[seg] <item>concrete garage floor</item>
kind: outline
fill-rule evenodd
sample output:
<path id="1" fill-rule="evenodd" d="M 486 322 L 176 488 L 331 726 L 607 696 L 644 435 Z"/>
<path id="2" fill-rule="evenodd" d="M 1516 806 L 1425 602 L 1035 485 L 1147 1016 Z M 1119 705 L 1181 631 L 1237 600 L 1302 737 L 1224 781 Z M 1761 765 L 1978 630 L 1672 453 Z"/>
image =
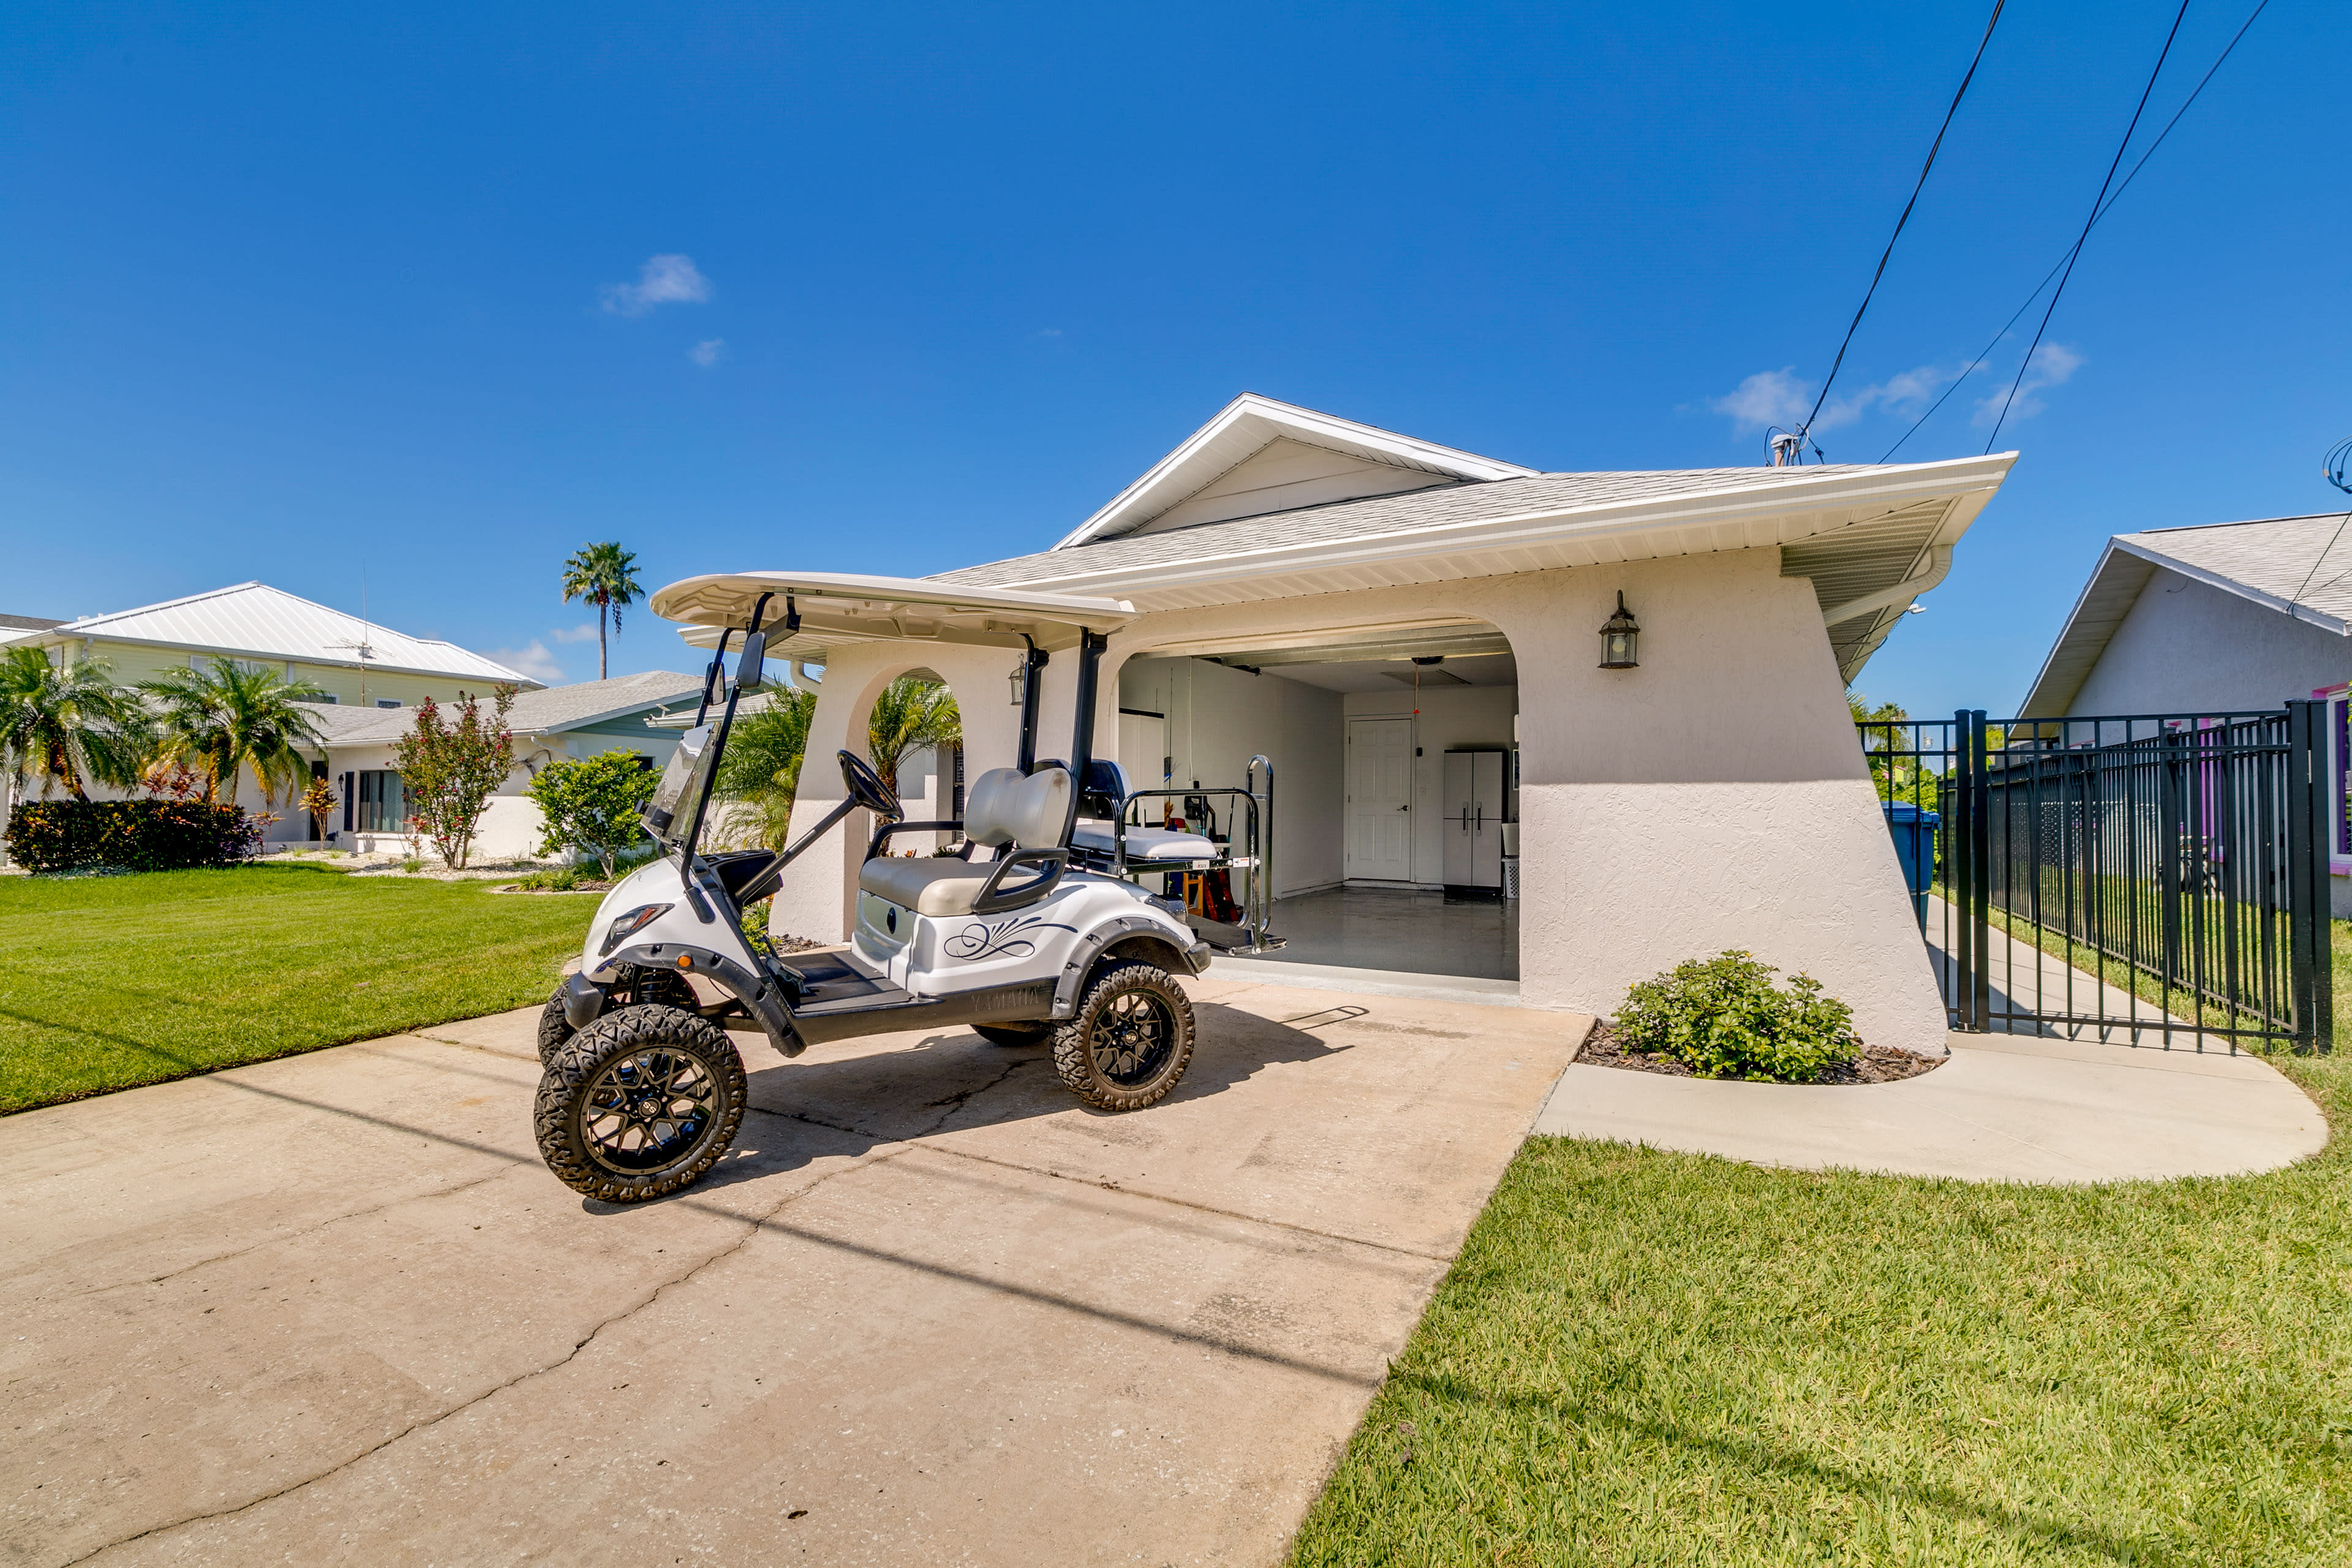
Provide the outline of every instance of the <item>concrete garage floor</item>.
<path id="1" fill-rule="evenodd" d="M 1511 981 L 1519 979 L 1517 900 L 1450 900 L 1437 891 L 1349 887 L 1276 900 L 1271 912 L 1270 930 L 1287 938 L 1285 947 L 1249 962 L 1294 963 Z"/>
<path id="2" fill-rule="evenodd" d="M 795 1063 L 749 1051 L 754 1107 L 734 1154 L 696 1190 L 637 1209 L 587 1204 L 546 1175 L 530 1137 L 531 1014 L 507 1015 L 6 1118 L 0 1191 L 1 1551 L 11 1563 L 1270 1563 L 1293 1530 L 1588 1022 L 1562 1015 L 1211 981 L 1194 983 L 1202 1041 L 1188 1081 L 1162 1105 L 1123 1118 L 1087 1111 L 1059 1088 L 1040 1047 L 1003 1050 L 961 1031 L 819 1047 Z"/>

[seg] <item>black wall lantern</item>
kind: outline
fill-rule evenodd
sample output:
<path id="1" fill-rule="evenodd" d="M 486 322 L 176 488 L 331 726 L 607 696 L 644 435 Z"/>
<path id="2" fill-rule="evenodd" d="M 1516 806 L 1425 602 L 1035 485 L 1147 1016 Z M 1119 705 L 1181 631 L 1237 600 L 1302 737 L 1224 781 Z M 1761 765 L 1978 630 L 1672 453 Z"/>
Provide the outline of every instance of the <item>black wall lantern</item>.
<path id="1" fill-rule="evenodd" d="M 1599 668 L 1606 669 L 1622 669 L 1637 668 L 1637 641 L 1640 629 L 1632 613 L 1626 607 L 1622 590 L 1617 593 L 1617 609 L 1601 629 L 1604 653 Z"/>

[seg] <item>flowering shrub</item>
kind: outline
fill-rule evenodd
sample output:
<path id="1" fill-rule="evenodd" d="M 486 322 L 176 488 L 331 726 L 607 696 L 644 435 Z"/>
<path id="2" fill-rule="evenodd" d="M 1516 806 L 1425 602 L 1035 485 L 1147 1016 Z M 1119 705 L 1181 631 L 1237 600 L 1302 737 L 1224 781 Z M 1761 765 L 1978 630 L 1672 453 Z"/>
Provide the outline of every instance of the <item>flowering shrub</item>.
<path id="1" fill-rule="evenodd" d="M 99 864 L 142 871 L 232 864 L 257 854 L 266 825 L 233 805 L 180 799 L 117 801 L 40 800 L 18 805 L 9 819 L 5 837 L 11 858 L 30 871 L 44 872 Z"/>
<path id="2" fill-rule="evenodd" d="M 1822 993 L 1819 983 L 1801 973 L 1776 986 L 1773 968 L 1736 949 L 1706 960 L 1694 960 L 1634 986 L 1611 1023 L 1627 1049 L 1670 1056 L 1685 1063 L 1696 1077 L 1760 1079 L 1788 1082 L 1811 1081 L 1832 1063 L 1853 1056 L 1862 1044 L 1852 1029 L 1851 1008 Z"/>
<path id="3" fill-rule="evenodd" d="M 418 707 L 414 729 L 394 744 L 394 764 L 412 808 L 412 836 L 428 837 L 448 868 L 465 868 L 478 824 L 492 794 L 513 769 L 513 741 L 505 721 L 516 692 L 511 685 L 496 688 L 493 712 L 485 720 L 476 698 L 463 694 L 455 708 L 456 722 L 445 721 L 439 705 L 428 698 Z"/>

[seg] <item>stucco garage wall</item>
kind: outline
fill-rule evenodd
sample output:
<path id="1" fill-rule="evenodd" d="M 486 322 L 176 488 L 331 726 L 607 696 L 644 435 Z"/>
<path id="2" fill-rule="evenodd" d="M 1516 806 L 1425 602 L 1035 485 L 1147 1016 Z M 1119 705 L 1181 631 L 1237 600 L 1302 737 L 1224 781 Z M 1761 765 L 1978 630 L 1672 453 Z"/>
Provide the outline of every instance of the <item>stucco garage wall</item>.
<path id="1" fill-rule="evenodd" d="M 1422 754 L 1415 759 L 1413 784 L 1413 880 L 1426 888 L 1443 887 L 1443 843 L 1444 753 L 1447 749 L 1510 747 L 1518 697 L 1516 687 L 1445 687 L 1423 689 L 1415 734 Z M 1415 702 L 1412 689 L 1401 688 L 1396 697 L 1376 692 L 1346 694 L 1345 718 L 1412 718 Z M 1504 804 L 1507 817 L 1514 807 L 1508 797 Z"/>
<path id="2" fill-rule="evenodd" d="M 2352 678 L 2352 640 L 2159 565 L 2123 619 L 2067 710 L 2070 716 L 2270 710 Z"/>
<path id="3" fill-rule="evenodd" d="M 1118 674 L 1119 705 L 1165 713 L 1175 781 L 1213 787 L 1244 785 L 1250 757 L 1263 752 L 1276 768 L 1276 889 L 1280 896 L 1336 885 L 1344 876 L 1342 694 L 1271 674 L 1255 675 L 1198 658 L 1135 658 Z M 1116 756 L 1116 723 L 1108 723 L 1097 730 L 1097 752 Z M 1157 774 L 1155 760 L 1121 757 L 1132 778 Z"/>

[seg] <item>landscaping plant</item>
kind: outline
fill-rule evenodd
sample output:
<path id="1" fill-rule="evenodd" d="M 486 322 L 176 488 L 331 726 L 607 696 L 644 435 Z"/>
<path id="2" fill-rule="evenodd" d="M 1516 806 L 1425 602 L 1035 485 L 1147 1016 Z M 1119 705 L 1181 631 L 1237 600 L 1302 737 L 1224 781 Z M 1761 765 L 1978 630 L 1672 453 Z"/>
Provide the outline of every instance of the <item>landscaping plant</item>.
<path id="1" fill-rule="evenodd" d="M 132 693 L 112 685 L 105 660 L 91 658 L 55 666 L 42 648 L 18 646 L 0 654 L 0 753 L 12 799 L 16 779 L 38 780 L 43 795 L 60 787 L 79 800 L 88 800 L 87 787 L 91 782 L 126 787 L 136 780 L 150 748 L 149 718 Z"/>
<path id="2" fill-rule="evenodd" d="M 1696 1077 L 1759 1079 L 1787 1082 L 1811 1081 L 1831 1064 L 1853 1057 L 1861 1047 L 1847 1005 L 1823 994 L 1819 983 L 1801 973 L 1776 985 L 1775 968 L 1735 949 L 1708 959 L 1688 961 L 1672 971 L 1635 985 L 1611 1023 L 1626 1049 L 1670 1056 L 1686 1064 Z"/>
<path id="3" fill-rule="evenodd" d="M 766 693 L 761 710 L 737 718 L 720 763 L 713 792 L 719 798 L 749 805 L 757 814 L 762 843 L 771 849 L 784 845 L 815 697 L 799 689 L 780 689 Z"/>
<path id="4" fill-rule="evenodd" d="M 596 858 L 607 881 L 615 878 L 620 854 L 645 837 L 639 816 L 658 784 L 658 776 L 628 751 L 615 750 L 585 759 L 558 759 L 541 768 L 526 791 L 541 810 L 544 820 L 540 853 L 551 855 L 572 847 Z"/>
<path id="5" fill-rule="evenodd" d="M 634 570 L 635 552 L 623 550 L 616 541 L 588 544 L 563 563 L 562 583 L 564 603 L 580 597 L 598 607 L 599 680 L 608 679 L 606 618 L 614 634 L 621 629 L 622 611 L 643 591 Z"/>
<path id="6" fill-rule="evenodd" d="M 309 683 L 289 680 L 272 669 L 248 668 L 236 661 L 215 658 L 207 668 L 172 668 L 139 688 L 156 706 L 161 730 L 159 753 L 163 761 L 191 765 L 204 782 L 205 800 L 219 799 L 222 790 L 234 802 L 239 775 L 248 772 L 269 805 L 296 793 L 310 775 L 306 751 L 322 750 L 325 742 L 311 705 L 325 693 Z"/>
<path id="7" fill-rule="evenodd" d="M 56 800 L 29 802 L 13 811 L 5 834 L 9 854 L 16 863 L 36 874 L 102 865 L 138 872 L 232 864 L 248 858 L 258 850 L 265 825 L 231 804 L 201 801 L 152 799 L 124 801 Z"/>
<path id="8" fill-rule="evenodd" d="M 493 712 L 486 722 L 475 696 L 460 695 L 454 723 L 445 722 L 439 706 L 428 697 L 417 709 L 415 727 L 395 746 L 394 763 L 411 807 L 414 830 L 431 840 L 447 868 L 460 870 L 466 866 L 478 821 L 491 795 L 513 768 L 513 741 L 505 721 L 515 694 L 513 686 L 496 688 Z"/>

